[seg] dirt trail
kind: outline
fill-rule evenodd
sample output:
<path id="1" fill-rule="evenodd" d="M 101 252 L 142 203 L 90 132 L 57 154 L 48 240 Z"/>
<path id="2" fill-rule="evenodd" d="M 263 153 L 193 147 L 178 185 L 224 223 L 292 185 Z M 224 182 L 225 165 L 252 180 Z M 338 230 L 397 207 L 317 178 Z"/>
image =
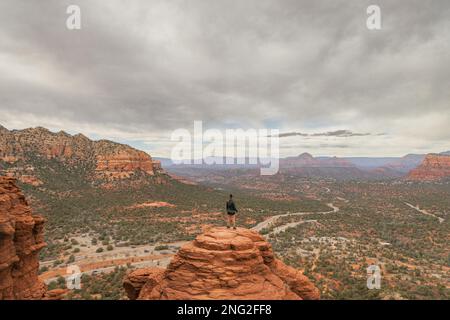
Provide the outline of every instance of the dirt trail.
<path id="1" fill-rule="evenodd" d="M 419 212 L 425 215 L 427 215 L 435 218 L 438 219 L 439 223 L 445 222 L 444 221 L 444 219 L 433 214 L 423 209 L 420 209 L 419 205 L 415 206 L 407 202 L 404 202 L 406 205 L 413 209 L 414 209 Z"/>

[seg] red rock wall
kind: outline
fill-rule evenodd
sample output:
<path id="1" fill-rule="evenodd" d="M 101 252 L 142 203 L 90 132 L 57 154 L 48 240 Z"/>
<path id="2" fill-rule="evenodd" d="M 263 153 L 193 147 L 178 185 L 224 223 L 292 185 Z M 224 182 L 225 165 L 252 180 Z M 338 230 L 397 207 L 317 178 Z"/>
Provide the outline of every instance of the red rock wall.
<path id="1" fill-rule="evenodd" d="M 7 177 L 0 177 L 0 300 L 5 299 L 41 299 L 45 293 L 45 285 L 38 280 L 38 272 L 39 264 L 38 255 L 40 250 L 46 245 L 43 236 L 43 229 L 44 219 L 39 216 L 32 215 L 31 209 L 28 205 L 24 196 L 15 184 L 15 179 Z"/>

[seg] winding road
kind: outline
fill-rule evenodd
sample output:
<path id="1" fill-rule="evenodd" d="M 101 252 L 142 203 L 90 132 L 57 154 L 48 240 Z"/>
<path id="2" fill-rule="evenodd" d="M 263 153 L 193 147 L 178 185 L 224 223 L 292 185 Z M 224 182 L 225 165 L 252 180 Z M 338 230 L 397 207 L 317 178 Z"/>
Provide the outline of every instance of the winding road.
<path id="1" fill-rule="evenodd" d="M 314 214 L 328 214 L 335 213 L 339 212 L 340 209 L 331 203 L 328 203 L 327 206 L 328 206 L 333 210 L 321 212 L 304 212 L 290 213 L 272 216 L 265 220 L 259 223 L 251 229 L 259 232 L 264 229 L 271 226 L 278 221 L 281 217 L 298 216 L 302 216 Z M 284 228 L 281 227 L 285 226 L 287 225 L 285 225 L 275 228 L 279 230 L 281 230 L 276 233 L 286 230 L 288 227 Z M 297 223 L 292 223 L 286 224 L 290 225 L 294 226 L 300 224 L 301 222 Z"/>

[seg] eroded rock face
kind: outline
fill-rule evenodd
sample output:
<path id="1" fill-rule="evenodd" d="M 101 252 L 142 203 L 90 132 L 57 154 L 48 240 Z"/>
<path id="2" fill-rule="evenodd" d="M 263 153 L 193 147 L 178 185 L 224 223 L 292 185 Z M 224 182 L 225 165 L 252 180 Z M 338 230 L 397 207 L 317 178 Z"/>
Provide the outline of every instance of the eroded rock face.
<path id="1" fill-rule="evenodd" d="M 124 280 L 123 285 L 128 297 L 132 300 L 137 299 L 143 287 L 146 286 L 146 290 L 151 290 L 155 286 L 161 281 L 164 274 L 164 269 L 156 268 L 147 268 L 143 269 L 139 269 L 127 275 L 127 276 Z"/>
<path id="2" fill-rule="evenodd" d="M 450 156 L 441 154 L 428 154 L 420 165 L 416 168 L 410 171 L 407 177 L 408 180 L 423 181 L 433 181 L 440 180 L 447 177 L 450 177 Z"/>
<path id="3" fill-rule="evenodd" d="M 221 299 L 230 300 L 253 299 L 284 300 L 319 299 L 320 295 L 318 289 L 300 272 L 275 258 L 270 244 L 257 232 L 242 228 L 235 230 L 225 228 L 215 227 L 200 235 L 193 241 L 182 247 L 165 270 L 158 268 L 139 269 L 127 275 L 124 281 L 124 286 L 130 299 L 168 299 L 172 300 L 185 299 Z"/>
<path id="4" fill-rule="evenodd" d="M 44 219 L 40 216 L 33 215 L 22 193 L 15 185 L 15 179 L 8 177 L 0 177 L 0 300 L 5 299 L 43 299 L 46 289 L 44 284 L 38 280 L 38 270 L 39 266 L 38 255 L 40 250 L 46 246 L 43 236 L 43 229 Z"/>

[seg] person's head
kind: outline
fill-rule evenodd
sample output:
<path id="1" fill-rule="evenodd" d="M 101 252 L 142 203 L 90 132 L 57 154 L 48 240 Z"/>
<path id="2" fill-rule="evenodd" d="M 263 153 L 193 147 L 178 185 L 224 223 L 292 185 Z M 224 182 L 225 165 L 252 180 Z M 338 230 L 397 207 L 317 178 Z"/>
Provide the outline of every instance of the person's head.
<path id="1" fill-rule="evenodd" d="M 229 196 L 231 200 L 233 196 L 233 195 L 231 193 Z"/>

